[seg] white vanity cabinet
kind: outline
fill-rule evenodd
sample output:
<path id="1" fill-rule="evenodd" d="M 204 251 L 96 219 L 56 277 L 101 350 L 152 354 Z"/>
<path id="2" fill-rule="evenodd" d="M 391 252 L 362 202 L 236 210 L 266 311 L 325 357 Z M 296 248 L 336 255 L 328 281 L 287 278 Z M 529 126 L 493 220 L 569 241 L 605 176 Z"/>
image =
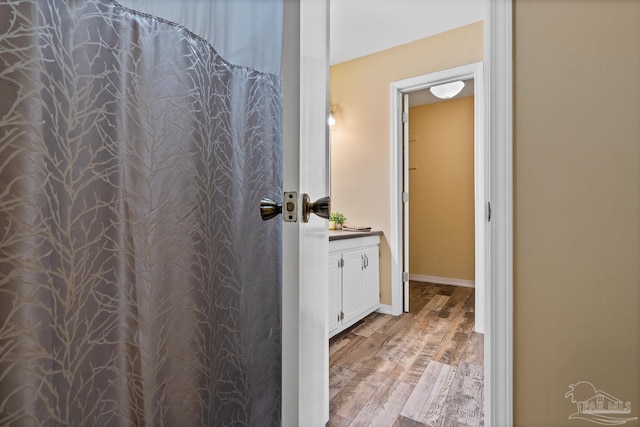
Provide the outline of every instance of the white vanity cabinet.
<path id="1" fill-rule="evenodd" d="M 333 336 L 352 325 L 379 308 L 379 248 L 380 236 L 376 233 L 365 233 L 331 232 L 329 246 L 329 290 L 328 327 L 329 337 Z"/>

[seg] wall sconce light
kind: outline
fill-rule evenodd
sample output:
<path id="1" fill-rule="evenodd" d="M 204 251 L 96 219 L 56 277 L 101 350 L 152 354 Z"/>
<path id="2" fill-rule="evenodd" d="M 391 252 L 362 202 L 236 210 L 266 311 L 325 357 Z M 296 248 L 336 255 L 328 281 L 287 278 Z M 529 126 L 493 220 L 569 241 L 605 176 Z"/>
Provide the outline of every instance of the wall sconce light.
<path id="1" fill-rule="evenodd" d="M 457 95 L 464 88 L 465 84 L 463 81 L 456 81 L 444 84 L 436 86 L 430 87 L 430 92 L 435 96 L 441 99 L 449 99 Z"/>
<path id="2" fill-rule="evenodd" d="M 328 116 L 327 123 L 329 127 L 333 127 L 336 123 L 336 121 L 332 113 L 332 110 L 329 110 L 329 114 Z"/>

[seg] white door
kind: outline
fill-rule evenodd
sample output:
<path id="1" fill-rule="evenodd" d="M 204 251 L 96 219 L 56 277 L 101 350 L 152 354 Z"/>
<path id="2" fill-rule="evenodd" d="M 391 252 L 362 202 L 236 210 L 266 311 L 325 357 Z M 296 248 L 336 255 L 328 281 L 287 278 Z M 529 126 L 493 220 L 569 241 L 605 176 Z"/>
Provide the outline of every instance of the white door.
<path id="1" fill-rule="evenodd" d="M 361 314 L 364 308 L 363 303 L 363 288 L 364 284 L 363 275 L 364 264 L 363 251 L 359 249 L 345 251 L 341 254 L 344 262 L 342 270 L 342 310 L 344 315 L 343 322 L 346 325 L 352 322 L 354 318 Z"/>
<path id="2" fill-rule="evenodd" d="M 327 312 L 328 320 L 328 332 L 329 336 L 340 326 L 341 322 L 340 314 L 342 310 L 342 273 L 341 262 L 342 258 L 340 252 L 334 252 L 329 255 L 328 274 L 328 295 L 328 308 Z"/>
<path id="3" fill-rule="evenodd" d="M 367 310 L 378 305 L 380 300 L 379 257 L 379 248 L 378 244 L 373 246 L 364 247 L 365 264 L 363 280 L 364 285 L 363 296 L 364 301 L 362 309 Z"/>
<path id="4" fill-rule="evenodd" d="M 282 406 L 283 426 L 325 426 L 329 418 L 327 305 L 328 297 L 328 242 L 327 221 L 312 215 L 308 223 L 283 223 L 283 383 Z M 284 134 L 283 185 L 285 191 L 297 191 L 299 195 L 307 192 L 313 201 L 328 194 L 328 152 L 327 148 L 328 82 L 328 0 L 285 0 L 284 5 L 284 51 L 283 56 Z"/>
<path id="5" fill-rule="evenodd" d="M 404 93 L 402 105 L 403 123 L 402 133 L 403 147 L 403 195 L 402 199 L 403 207 L 403 287 L 403 312 L 409 312 L 409 175 L 408 171 L 409 157 L 409 94 Z"/>

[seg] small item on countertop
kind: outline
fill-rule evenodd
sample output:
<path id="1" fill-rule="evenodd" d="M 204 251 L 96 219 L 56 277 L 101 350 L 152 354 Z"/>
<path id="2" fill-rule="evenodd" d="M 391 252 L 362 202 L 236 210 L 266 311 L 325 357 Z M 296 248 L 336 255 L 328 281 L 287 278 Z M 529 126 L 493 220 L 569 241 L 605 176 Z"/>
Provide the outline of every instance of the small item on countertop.
<path id="1" fill-rule="evenodd" d="M 361 226 L 352 225 L 348 224 L 344 224 L 342 229 L 344 230 L 342 231 L 364 232 L 369 232 L 371 231 L 371 227 Z"/>

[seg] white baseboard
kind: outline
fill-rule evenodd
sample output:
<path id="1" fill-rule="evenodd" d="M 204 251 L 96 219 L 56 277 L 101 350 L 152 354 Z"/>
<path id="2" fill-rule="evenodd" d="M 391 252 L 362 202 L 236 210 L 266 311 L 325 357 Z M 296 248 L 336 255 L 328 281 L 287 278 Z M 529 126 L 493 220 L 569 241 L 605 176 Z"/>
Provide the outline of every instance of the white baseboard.
<path id="1" fill-rule="evenodd" d="M 381 304 L 379 308 L 377 310 L 378 313 L 387 314 L 393 314 L 392 305 L 388 304 Z"/>
<path id="2" fill-rule="evenodd" d="M 409 280 L 423 282 L 427 282 L 436 284 L 440 284 L 456 286 L 463 287 L 475 288 L 475 281 L 451 278 L 447 278 L 432 276 L 421 275 L 409 274 Z"/>

